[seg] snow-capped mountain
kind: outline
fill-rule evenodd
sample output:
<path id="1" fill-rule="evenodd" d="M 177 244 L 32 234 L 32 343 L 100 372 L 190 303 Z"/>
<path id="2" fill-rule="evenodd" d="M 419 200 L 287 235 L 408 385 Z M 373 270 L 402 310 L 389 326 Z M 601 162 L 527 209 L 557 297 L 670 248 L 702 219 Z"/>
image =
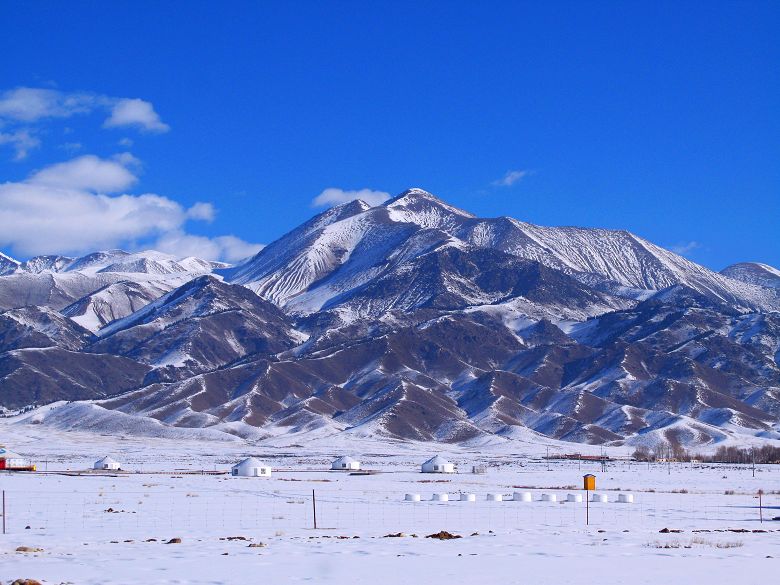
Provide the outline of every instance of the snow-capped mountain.
<path id="1" fill-rule="evenodd" d="M 462 250 L 489 249 L 536 262 L 563 272 L 592 286 L 625 297 L 640 298 L 648 292 L 680 284 L 747 310 L 757 309 L 774 310 L 780 307 L 780 298 L 777 293 L 753 284 L 735 281 L 705 268 L 628 232 L 585 228 L 552 228 L 536 226 L 509 218 L 481 219 L 447 204 L 425 191 L 412 189 L 379 206 L 371 207 L 363 202 L 355 201 L 327 211 L 266 247 L 246 263 L 225 272 L 226 281 L 247 286 L 262 296 L 297 314 L 309 314 L 339 303 L 342 299 L 392 270 L 405 270 L 405 264 L 446 247 L 454 247 Z"/>
<path id="2" fill-rule="evenodd" d="M 19 263 L 7 258 L 0 290 L 0 346 L 0 406 L 14 408 L 61 399 L 95 399 L 103 407 L 184 427 L 218 425 L 248 436 L 301 432 L 367 434 L 415 440 L 462 441 L 484 436 L 527 437 L 529 432 L 564 440 L 612 444 L 709 443 L 740 434 L 780 440 L 780 288 L 773 285 L 771 266 L 743 264 L 715 273 L 626 231 L 540 227 L 510 218 L 478 218 L 416 188 L 377 206 L 355 201 L 322 212 L 236 267 L 151 252 L 104 251 L 77 258 L 46 256 Z"/>
<path id="3" fill-rule="evenodd" d="M 7 271 L 0 282 L 0 310 L 28 306 L 41 306 L 64 311 L 93 331 L 112 319 L 127 316 L 129 309 L 136 310 L 148 302 L 200 275 L 210 273 L 216 269 L 224 269 L 226 265 L 191 257 L 181 258 L 151 250 L 132 254 L 121 250 L 98 251 L 78 258 L 51 255 L 35 257 L 24 262 L 16 263 L 16 267 Z"/>
<path id="4" fill-rule="evenodd" d="M 20 264 L 17 271 L 23 273 L 38 274 L 46 272 L 60 272 L 65 270 L 75 259 L 70 257 L 55 255 L 43 255 L 34 257 Z"/>
<path id="5" fill-rule="evenodd" d="M 730 278 L 750 284 L 770 288 L 776 289 L 780 288 L 780 270 L 771 266 L 765 264 L 752 262 L 738 263 L 723 269 L 720 273 Z"/>

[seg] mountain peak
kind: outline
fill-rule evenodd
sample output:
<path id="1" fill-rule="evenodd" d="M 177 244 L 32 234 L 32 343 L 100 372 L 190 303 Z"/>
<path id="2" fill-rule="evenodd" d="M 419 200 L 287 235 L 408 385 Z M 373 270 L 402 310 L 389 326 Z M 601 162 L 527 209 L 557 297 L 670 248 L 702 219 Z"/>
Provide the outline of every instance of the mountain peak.
<path id="1" fill-rule="evenodd" d="M 452 206 L 424 189 L 418 188 L 410 188 L 393 198 L 385 202 L 383 206 L 391 210 L 402 209 L 416 212 L 436 208 L 464 218 L 472 218 L 476 216 L 461 209 Z"/>
<path id="2" fill-rule="evenodd" d="M 771 288 L 780 289 L 780 270 L 769 265 L 756 262 L 744 262 L 731 265 L 720 271 L 721 274 L 735 280 L 764 287 Z"/>

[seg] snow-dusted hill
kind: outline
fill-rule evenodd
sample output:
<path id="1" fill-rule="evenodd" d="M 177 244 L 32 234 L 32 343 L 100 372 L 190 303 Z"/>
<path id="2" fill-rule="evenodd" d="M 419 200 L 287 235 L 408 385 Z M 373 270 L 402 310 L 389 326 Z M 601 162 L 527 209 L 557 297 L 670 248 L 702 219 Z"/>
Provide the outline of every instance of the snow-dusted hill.
<path id="1" fill-rule="evenodd" d="M 340 434 L 462 443 L 525 436 L 544 436 L 565 441 L 618 444 L 711 444 L 726 440 L 780 438 L 780 295 L 771 266 L 740 264 L 717 274 L 626 231 L 540 227 L 509 218 L 480 219 L 416 188 L 377 206 L 355 201 L 322 212 L 235 267 L 153 252 L 101 251 L 78 258 L 43 256 L 20 262 L 0 256 L 0 391 L 0 407 L 17 408 L 59 400 L 97 399 L 99 408 L 150 418 L 181 427 L 220 427 L 255 436 Z M 115 420 L 126 426 L 132 417 L 100 415 L 102 433 Z"/>

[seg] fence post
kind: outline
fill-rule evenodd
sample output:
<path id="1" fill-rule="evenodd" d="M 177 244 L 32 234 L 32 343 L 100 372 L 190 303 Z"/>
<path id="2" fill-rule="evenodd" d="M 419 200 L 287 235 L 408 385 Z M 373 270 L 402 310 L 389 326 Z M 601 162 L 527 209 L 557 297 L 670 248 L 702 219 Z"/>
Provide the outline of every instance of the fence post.
<path id="1" fill-rule="evenodd" d="M 313 517 L 313 521 L 314 529 L 317 529 L 317 525 L 316 506 L 316 501 L 315 492 L 316 491 L 312 490 L 312 495 Z"/>
<path id="2" fill-rule="evenodd" d="M 6 495 L 5 490 L 2 490 L 2 527 L 3 533 L 5 536 L 6 532 Z"/>
<path id="3" fill-rule="evenodd" d="M 589 524 L 589 504 L 588 491 L 586 490 L 584 496 L 585 494 L 586 506 L 586 526 L 590 525 Z"/>

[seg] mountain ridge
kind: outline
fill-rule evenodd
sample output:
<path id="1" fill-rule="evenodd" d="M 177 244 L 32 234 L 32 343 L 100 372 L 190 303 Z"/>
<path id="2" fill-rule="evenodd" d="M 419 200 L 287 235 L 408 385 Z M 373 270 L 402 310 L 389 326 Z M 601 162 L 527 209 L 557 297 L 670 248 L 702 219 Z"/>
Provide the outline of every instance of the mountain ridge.
<path id="1" fill-rule="evenodd" d="M 322 211 L 235 267 L 149 252 L 100 251 L 77 258 L 49 256 L 25 263 L 6 261 L 14 269 L 0 278 L 0 407 L 15 408 L 62 399 L 95 400 L 98 406 L 180 427 L 220 427 L 248 437 L 303 433 L 344 433 L 413 440 L 466 442 L 490 437 L 546 436 L 567 441 L 632 445 L 666 443 L 706 444 L 744 435 L 780 441 L 780 291 L 732 270 L 717 274 L 624 230 L 537 226 L 506 217 L 480 219 L 420 189 L 410 189 L 375 207 L 356 200 Z M 107 377 L 98 384 L 90 370 Z"/>

